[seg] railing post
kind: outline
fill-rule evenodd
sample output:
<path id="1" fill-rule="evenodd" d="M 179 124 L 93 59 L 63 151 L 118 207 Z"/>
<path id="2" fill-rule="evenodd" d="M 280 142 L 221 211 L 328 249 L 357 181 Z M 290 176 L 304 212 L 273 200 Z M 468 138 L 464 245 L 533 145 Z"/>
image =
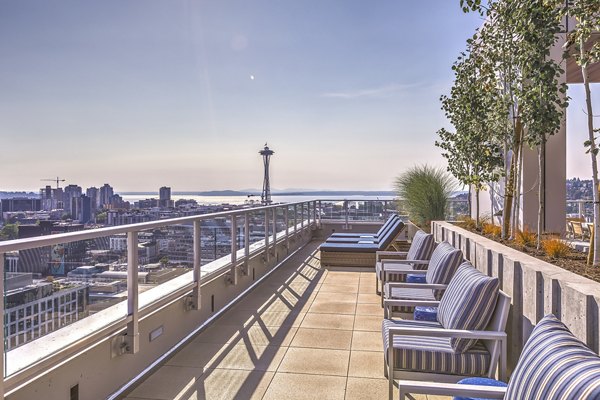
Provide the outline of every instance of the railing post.
<path id="1" fill-rule="evenodd" d="M 318 227 L 321 228 L 322 224 L 322 202 L 320 199 L 318 202 Z"/>
<path id="2" fill-rule="evenodd" d="M 348 229 L 349 227 L 349 222 L 348 224 L 349 218 L 348 201 L 346 200 L 344 200 L 344 204 L 345 222 L 345 229 Z"/>
<path id="3" fill-rule="evenodd" d="M 305 202 L 304 202 L 302 203 L 301 204 L 301 229 L 302 233 L 304 229 L 304 224 L 305 218 L 304 218 Z"/>
<path id="4" fill-rule="evenodd" d="M 196 220 L 193 224 L 193 246 L 194 256 L 193 275 L 194 287 L 192 293 L 192 309 L 200 310 L 201 304 L 201 254 L 201 220 Z"/>
<path id="5" fill-rule="evenodd" d="M 244 229 L 244 272 L 247 276 L 249 272 L 249 265 L 250 243 L 250 223 L 249 212 L 245 212 Z"/>
<path id="6" fill-rule="evenodd" d="M 383 217 L 384 221 L 387 220 L 388 216 L 388 202 L 386 199 L 383 204 L 384 208 L 383 211 Z"/>
<path id="7" fill-rule="evenodd" d="M 269 209 L 265 209 L 264 215 L 265 239 L 264 238 L 265 244 L 266 260 L 267 264 L 270 260 L 269 243 Z"/>
<path id="8" fill-rule="evenodd" d="M 286 241 L 285 244 L 287 252 L 289 253 L 289 205 L 286 205 L 284 211 L 285 232 Z"/>
<path id="9" fill-rule="evenodd" d="M 5 291 L 4 285 L 5 277 L 5 262 L 4 253 L 0 253 L 0 293 L 4 299 Z M 4 385 L 5 367 L 4 363 L 5 357 L 5 349 L 3 344 L 2 348 L 3 348 L 2 360 L 0 363 L 0 399 L 4 399 Z M 4 333 L 5 329 L 4 316 L 4 301 L 0 303 L 2 305 L 0 309 L 0 343 L 4 344 Z"/>
<path id="10" fill-rule="evenodd" d="M 277 207 L 273 207 L 273 219 L 272 223 L 273 229 L 273 245 L 274 257 L 276 261 L 278 260 L 277 247 Z"/>
<path id="11" fill-rule="evenodd" d="M 237 218 L 236 214 L 232 214 L 231 217 L 231 267 L 232 283 L 237 286 L 238 280 L 237 269 L 236 265 L 237 261 Z"/>
<path id="12" fill-rule="evenodd" d="M 584 206 L 583 201 L 579 200 L 578 203 L 578 213 L 580 218 L 584 217 Z"/>
<path id="13" fill-rule="evenodd" d="M 313 224 L 316 224 L 317 218 L 317 204 L 316 200 L 314 201 L 313 202 Z"/>
<path id="14" fill-rule="evenodd" d="M 297 231 L 297 204 L 294 204 L 294 219 L 293 217 L 294 225 L 294 233 L 298 232 Z"/>
<path id="15" fill-rule="evenodd" d="M 127 232 L 127 250 L 128 254 L 127 261 L 127 286 L 128 294 L 127 301 L 128 317 L 129 321 L 127 325 L 127 336 L 125 339 L 125 353 L 134 354 L 139 351 L 138 301 L 138 231 Z"/>

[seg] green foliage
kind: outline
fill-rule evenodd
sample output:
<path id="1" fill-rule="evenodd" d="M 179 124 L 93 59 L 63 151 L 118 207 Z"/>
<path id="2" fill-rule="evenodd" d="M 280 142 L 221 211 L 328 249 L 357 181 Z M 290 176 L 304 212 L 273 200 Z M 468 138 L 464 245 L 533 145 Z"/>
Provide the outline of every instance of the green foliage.
<path id="1" fill-rule="evenodd" d="M 445 216 L 447 203 L 452 191 L 456 188 L 456 184 L 450 175 L 441 168 L 436 168 L 425 165 L 420 165 L 411 168 L 400 175 L 396 180 L 395 185 L 398 195 L 403 201 L 403 205 L 408 213 L 412 221 L 420 227 L 428 230 L 431 221 L 436 220 L 444 220 Z"/>
<path id="2" fill-rule="evenodd" d="M 18 237 L 18 224 L 5 224 L 0 230 L 0 240 L 10 240 L 17 239 Z"/>
<path id="3" fill-rule="evenodd" d="M 577 23 L 573 30 L 569 33 L 568 40 L 565 46 L 568 52 L 567 56 L 573 56 L 579 66 L 588 66 L 600 61 L 600 41 L 594 41 L 589 48 L 585 48 L 581 52 L 581 43 L 587 43 L 595 32 L 600 32 L 600 0 L 571 0 L 567 9 L 568 15 L 576 19 Z"/>
<path id="4" fill-rule="evenodd" d="M 99 223 L 105 223 L 107 220 L 107 212 L 101 212 L 96 215 L 96 222 Z"/>
<path id="5" fill-rule="evenodd" d="M 168 256 L 165 256 L 163 257 L 159 260 L 160 265 L 161 264 L 163 264 L 163 266 L 167 266 L 165 265 L 169 264 L 170 260 Z"/>

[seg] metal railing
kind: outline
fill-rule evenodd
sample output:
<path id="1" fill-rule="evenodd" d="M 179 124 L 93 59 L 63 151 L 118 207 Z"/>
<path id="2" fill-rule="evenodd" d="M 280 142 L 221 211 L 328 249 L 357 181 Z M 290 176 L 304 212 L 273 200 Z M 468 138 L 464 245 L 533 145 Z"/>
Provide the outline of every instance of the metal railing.
<path id="1" fill-rule="evenodd" d="M 110 308 L 121 307 L 126 311 L 122 314 L 116 313 L 120 326 L 124 325 L 126 333 L 121 338 L 120 350 L 122 354 L 139 352 L 139 323 L 141 311 L 149 312 L 176 298 L 187 297 L 188 308 L 197 310 L 201 308 L 200 293 L 202 279 L 224 275 L 230 284 L 237 285 L 239 273 L 247 274 L 248 262 L 251 256 L 263 252 L 265 263 L 277 258 L 277 244 L 283 243 L 289 251 L 290 238 L 320 222 L 322 217 L 317 199 L 302 202 L 272 205 L 134 224 L 14 240 L 0 242 L 0 265 L 4 265 L 5 254 L 72 243 L 125 234 L 127 239 L 126 286 L 126 308 L 116 305 Z M 191 282 L 187 281 L 167 296 L 162 295 L 152 300 L 151 294 L 141 304 L 140 299 L 138 233 L 180 224 L 193 225 L 193 261 Z M 71 351 L 68 355 L 106 337 L 111 321 L 103 321 L 103 328 L 84 338 L 74 338 L 74 347 L 62 347 L 51 350 L 45 356 L 35 355 L 38 362 L 28 365 L 21 360 L 13 360 L 4 353 L 4 363 L 0 363 L 0 371 L 5 379 L 0 382 L 0 397 L 4 395 L 6 387 L 14 387 L 30 376 L 40 373 L 52 363 L 52 357 L 59 359 L 61 352 Z M 203 242 L 202 231 L 203 221 L 226 218 L 230 227 L 230 254 L 201 267 Z M 40 321 L 31 315 L 39 305 L 25 308 L 27 316 L 25 324 L 30 324 L 35 333 L 28 336 L 33 340 L 39 340 L 41 335 L 52 333 L 51 329 L 39 329 Z M 250 220 L 262 213 L 264 233 L 263 239 L 252 244 L 250 239 L 251 229 Z M 0 318 L 0 343 L 11 337 L 10 332 L 5 336 L 5 310 L 2 306 Z M 4 278 L 4 268 L 0 268 L 0 289 L 5 295 Z M 10 309 L 9 327 L 14 327 L 17 314 Z M 48 306 L 43 310 L 44 316 L 49 313 Z M 243 230 L 243 241 L 238 236 Z"/>

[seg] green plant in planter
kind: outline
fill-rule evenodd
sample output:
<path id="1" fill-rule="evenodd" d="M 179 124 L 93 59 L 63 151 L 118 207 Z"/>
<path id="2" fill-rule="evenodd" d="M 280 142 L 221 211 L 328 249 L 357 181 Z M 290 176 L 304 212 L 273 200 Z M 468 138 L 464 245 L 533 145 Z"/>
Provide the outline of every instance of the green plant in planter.
<path id="1" fill-rule="evenodd" d="M 409 169 L 396 178 L 395 185 L 398 195 L 403 201 L 403 207 L 407 211 L 412 222 L 424 229 L 429 230 L 431 221 L 436 220 L 444 220 L 446 214 L 447 202 L 452 192 L 457 186 L 452 176 L 442 168 L 437 168 L 426 165 L 418 165 Z"/>

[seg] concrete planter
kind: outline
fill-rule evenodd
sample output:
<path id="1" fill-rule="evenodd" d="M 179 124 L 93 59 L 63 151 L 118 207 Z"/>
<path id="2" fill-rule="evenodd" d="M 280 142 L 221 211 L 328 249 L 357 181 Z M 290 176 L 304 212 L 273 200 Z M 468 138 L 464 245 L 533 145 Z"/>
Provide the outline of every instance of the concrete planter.
<path id="1" fill-rule="evenodd" d="M 508 355 L 509 371 L 513 368 L 517 361 L 523 346 L 535 325 L 545 314 L 553 313 L 568 326 L 575 335 L 598 354 L 600 344 L 599 312 L 600 308 L 600 283 L 596 282 L 543 261 L 447 222 L 433 221 L 432 228 L 436 241 L 446 240 L 455 247 L 462 250 L 465 257 L 479 270 L 491 276 L 499 277 L 501 289 L 513 298 L 507 327 L 508 339 Z"/>

